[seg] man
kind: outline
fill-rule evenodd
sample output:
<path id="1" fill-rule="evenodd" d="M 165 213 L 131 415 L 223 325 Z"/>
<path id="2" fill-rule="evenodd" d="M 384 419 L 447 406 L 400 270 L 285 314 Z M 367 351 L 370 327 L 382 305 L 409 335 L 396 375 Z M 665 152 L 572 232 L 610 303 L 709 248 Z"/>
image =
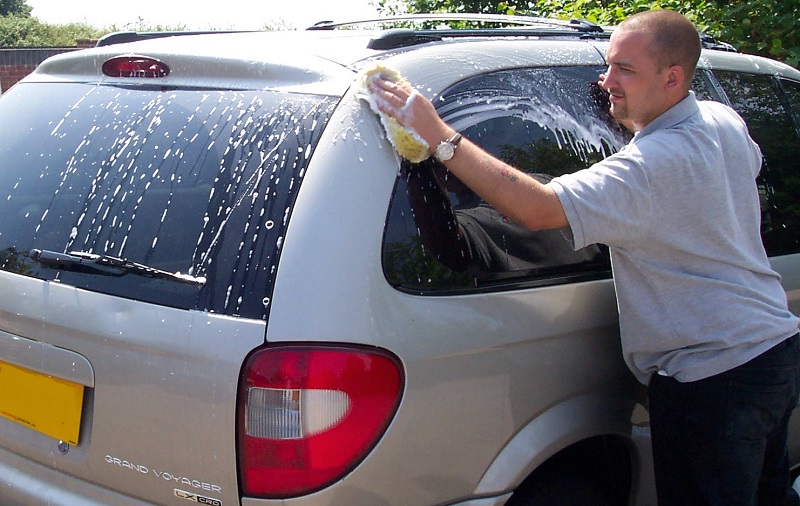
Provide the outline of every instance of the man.
<path id="1" fill-rule="evenodd" d="M 778 275 L 770 267 L 760 237 L 760 205 L 755 179 L 761 166 L 761 154 L 738 114 L 720 103 L 698 102 L 689 88 L 701 50 L 697 29 L 681 14 L 660 9 L 631 16 L 613 32 L 606 57 L 609 66 L 598 84 L 609 93 L 612 116 L 636 133 L 629 146 L 588 169 L 542 184 L 485 153 L 466 138 L 460 141 L 445 164 L 451 172 L 502 213 L 531 230 L 562 228 L 576 249 L 600 242 L 610 247 L 618 302 L 624 358 L 633 372 L 648 387 L 654 460 L 659 505 L 763 505 L 800 504 L 800 499 L 791 488 L 786 440 L 789 414 L 797 402 L 800 368 L 799 319 L 790 312 Z M 371 88 L 381 110 L 419 133 L 432 147 L 451 140 L 456 132 L 439 118 L 432 104 L 409 87 L 379 80 Z"/>

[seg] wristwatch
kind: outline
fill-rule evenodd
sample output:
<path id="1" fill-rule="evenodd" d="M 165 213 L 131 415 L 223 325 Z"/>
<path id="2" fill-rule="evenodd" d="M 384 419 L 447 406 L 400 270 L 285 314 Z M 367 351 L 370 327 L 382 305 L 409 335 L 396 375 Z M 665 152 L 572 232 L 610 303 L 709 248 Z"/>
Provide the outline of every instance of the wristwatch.
<path id="1" fill-rule="evenodd" d="M 451 137 L 438 144 L 433 154 L 436 159 L 441 162 L 445 162 L 453 158 L 457 146 L 462 139 L 462 135 L 457 132 Z"/>

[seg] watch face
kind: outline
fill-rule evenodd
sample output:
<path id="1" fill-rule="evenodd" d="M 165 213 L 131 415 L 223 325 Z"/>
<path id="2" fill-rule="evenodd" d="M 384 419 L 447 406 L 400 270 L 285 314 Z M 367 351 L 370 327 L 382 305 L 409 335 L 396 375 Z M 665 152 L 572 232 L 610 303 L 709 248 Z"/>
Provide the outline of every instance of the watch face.
<path id="1" fill-rule="evenodd" d="M 443 142 L 437 146 L 435 154 L 438 159 L 442 161 L 446 161 L 452 158 L 454 154 L 454 145 L 448 142 Z"/>

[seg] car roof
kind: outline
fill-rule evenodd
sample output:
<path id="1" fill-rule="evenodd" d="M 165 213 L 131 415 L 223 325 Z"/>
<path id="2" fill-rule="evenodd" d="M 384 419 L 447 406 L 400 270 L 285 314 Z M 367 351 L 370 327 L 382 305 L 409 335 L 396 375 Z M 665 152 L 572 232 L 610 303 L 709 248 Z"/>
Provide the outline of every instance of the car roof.
<path id="1" fill-rule="evenodd" d="M 344 92 L 353 80 L 353 71 L 347 67 L 348 60 L 362 59 L 370 53 L 365 47 L 365 35 L 357 36 L 345 33 L 302 32 L 259 32 L 203 34 L 165 36 L 103 46 L 54 56 L 42 63 L 25 81 L 67 81 L 97 84 L 150 84 L 165 87 L 178 87 L 220 89 L 269 89 L 322 94 L 339 95 Z M 163 62 L 169 67 L 169 74 L 162 78 L 145 80 L 128 77 L 114 77 L 102 74 L 102 64 L 113 58 L 127 55 L 142 56 Z"/>
<path id="2" fill-rule="evenodd" d="M 103 75 L 102 63 L 112 58 L 127 55 L 145 56 L 165 63 L 171 69 L 168 76 L 148 81 L 153 85 L 216 89 L 267 89 L 341 96 L 353 82 L 355 72 L 376 60 L 390 60 L 414 82 L 431 79 L 430 72 L 462 73 L 465 64 L 477 71 L 526 65 L 605 64 L 603 57 L 612 29 L 583 21 L 514 16 L 463 14 L 427 14 L 399 16 L 343 23 L 321 22 L 304 31 L 115 33 L 101 39 L 95 48 L 55 56 L 43 63 L 26 81 L 62 81 L 115 84 L 144 84 L 141 79 Z M 800 79 L 800 72 L 789 66 L 769 59 L 735 53 L 729 45 L 704 37 L 704 50 L 699 67 L 771 74 Z M 451 28 L 443 23 L 473 23 L 480 20 L 480 28 Z M 411 23 L 423 28 L 409 28 Z M 433 79 L 442 82 L 454 79 Z"/>

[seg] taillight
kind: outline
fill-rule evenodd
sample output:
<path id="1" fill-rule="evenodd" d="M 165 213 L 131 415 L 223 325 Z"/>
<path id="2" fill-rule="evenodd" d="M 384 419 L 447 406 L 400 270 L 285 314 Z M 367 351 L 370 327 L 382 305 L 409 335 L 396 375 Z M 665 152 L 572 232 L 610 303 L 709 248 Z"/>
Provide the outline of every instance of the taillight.
<path id="1" fill-rule="evenodd" d="M 243 494 L 247 496 L 282 498 L 306 494 L 324 487 L 349 472 L 365 457 L 385 431 L 399 404 L 403 381 L 399 363 L 387 353 L 359 348 L 294 346 L 261 349 L 250 356 L 244 366 L 240 396 L 240 411 L 238 424 L 240 477 Z"/>
<path id="2" fill-rule="evenodd" d="M 160 78 L 168 76 L 170 72 L 170 68 L 164 63 L 154 58 L 144 56 L 132 55 L 125 55 L 112 58 L 103 63 L 102 70 L 105 75 L 113 77 L 126 78 Z"/>

